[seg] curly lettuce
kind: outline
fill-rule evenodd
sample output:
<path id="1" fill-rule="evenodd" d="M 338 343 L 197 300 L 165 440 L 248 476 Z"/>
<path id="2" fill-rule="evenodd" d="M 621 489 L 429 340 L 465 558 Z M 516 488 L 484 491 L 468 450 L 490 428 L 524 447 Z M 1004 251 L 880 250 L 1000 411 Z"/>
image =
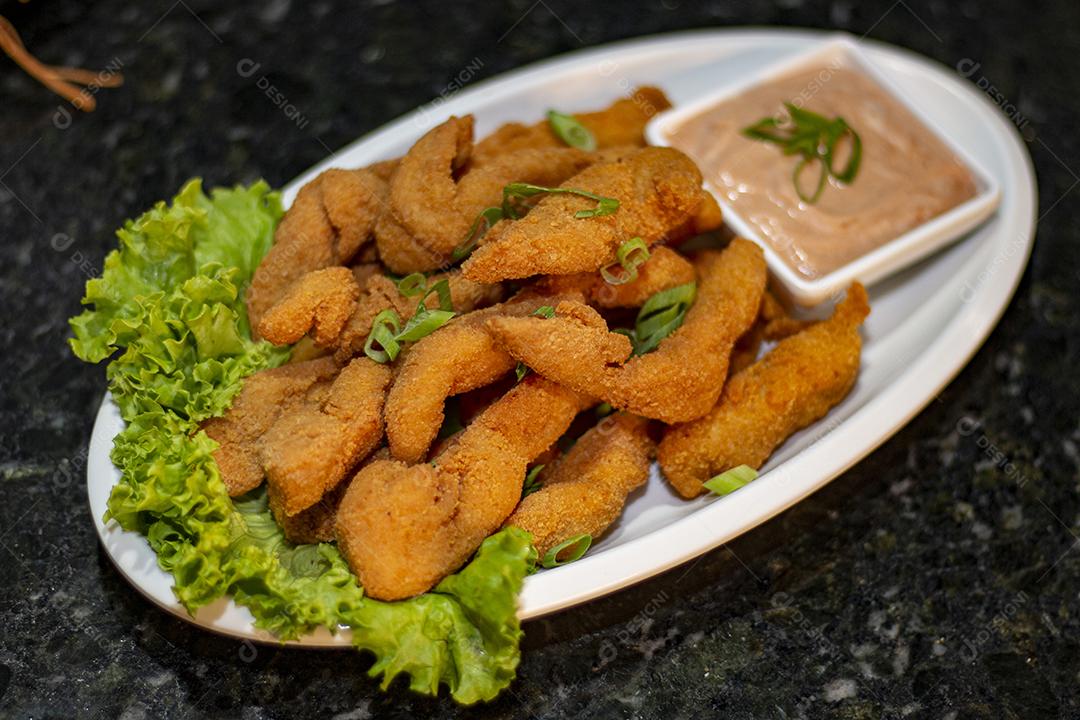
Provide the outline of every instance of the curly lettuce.
<path id="1" fill-rule="evenodd" d="M 87 283 L 84 312 L 71 320 L 73 353 L 89 363 L 108 359 L 108 385 L 127 425 L 115 439 L 111 458 L 123 475 L 109 497 L 107 516 L 125 529 L 145 535 L 162 568 L 173 574 L 175 596 L 190 612 L 227 594 L 252 612 L 257 626 L 289 640 L 320 626 L 351 626 L 355 646 L 376 656 L 369 674 L 382 677 L 384 688 L 403 673 L 414 691 L 435 695 L 444 684 L 456 700 L 466 704 L 492 699 L 513 679 L 520 656 L 516 598 L 535 557 L 528 534 L 512 527 L 487 539 L 472 562 L 425 595 L 392 604 L 368 599 L 333 544 L 294 545 L 288 542 L 269 511 L 263 490 L 235 500 L 229 497 L 213 457 L 216 443 L 200 430 L 201 422 L 225 412 L 247 375 L 285 362 L 288 352 L 251 339 L 243 296 L 251 276 L 270 244 L 282 211 L 279 197 L 264 183 L 204 193 L 198 179 L 188 182 L 170 204 L 162 202 L 118 231 L 119 247 L 107 256 L 102 276 Z"/>

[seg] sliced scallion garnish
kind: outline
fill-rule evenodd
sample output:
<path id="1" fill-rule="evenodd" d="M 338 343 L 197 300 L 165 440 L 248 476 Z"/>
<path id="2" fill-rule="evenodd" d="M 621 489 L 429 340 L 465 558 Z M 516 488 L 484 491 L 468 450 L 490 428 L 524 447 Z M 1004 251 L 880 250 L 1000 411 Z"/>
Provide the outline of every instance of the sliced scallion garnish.
<path id="1" fill-rule="evenodd" d="M 592 537 L 588 534 L 581 534 L 566 540 L 551 548 L 544 556 L 541 561 L 541 565 L 545 568 L 551 568 L 567 564 L 581 558 L 587 551 L 591 545 Z"/>
<path id="2" fill-rule="evenodd" d="M 649 259 L 650 253 L 646 244 L 640 237 L 636 237 L 621 244 L 616 253 L 616 261 L 602 268 L 600 272 L 605 281 L 612 285 L 619 285 L 634 281 L 638 275 L 638 267 Z M 620 269 L 619 274 L 615 273 L 616 268 Z"/>
<path id="3" fill-rule="evenodd" d="M 861 138 L 841 116 L 831 120 L 821 115 L 787 102 L 785 106 L 790 118 L 766 117 L 743 129 L 742 134 L 749 138 L 778 145 L 784 155 L 797 155 L 801 156 L 793 171 L 793 182 L 798 196 L 802 201 L 813 204 L 820 198 L 829 175 L 844 184 L 849 184 L 856 178 L 861 162 Z M 835 168 L 837 144 L 845 138 L 850 138 L 851 148 L 847 163 L 842 169 Z M 803 189 L 802 176 L 807 167 L 814 164 L 819 165 L 819 176 L 810 194 Z"/>
<path id="4" fill-rule="evenodd" d="M 435 310 L 424 310 L 413 315 L 401 331 L 395 338 L 399 343 L 417 341 L 428 335 L 444 325 L 456 315 L 453 311 Z"/>
<path id="5" fill-rule="evenodd" d="M 398 290 L 403 296 L 410 297 L 423 293 L 426 288 L 427 277 L 419 271 L 408 275 L 400 279 L 397 283 Z"/>
<path id="6" fill-rule="evenodd" d="M 714 494 L 722 496 L 732 493 L 755 479 L 758 475 L 757 471 L 746 465 L 739 465 L 720 474 L 704 482 L 703 486 Z"/>
<path id="7" fill-rule="evenodd" d="M 528 470 L 524 480 L 521 499 L 541 489 L 542 484 L 536 479 L 545 466 L 544 464 L 539 464 Z"/>
<path id="8" fill-rule="evenodd" d="M 550 188 L 516 181 L 505 186 L 503 190 L 503 200 L 502 211 L 503 217 L 511 219 L 519 219 L 523 216 L 526 209 L 526 200 L 543 194 L 567 194 L 581 196 L 598 202 L 595 208 L 577 211 L 574 216 L 580 218 L 600 217 L 614 213 L 619 208 L 619 201 L 614 198 L 600 196 L 585 190 L 570 188 Z"/>
<path id="9" fill-rule="evenodd" d="M 658 344 L 681 326 L 686 314 L 696 295 L 696 283 L 692 282 L 655 293 L 643 305 L 638 314 L 633 335 L 635 354 L 642 355 L 655 349 Z"/>
<path id="10" fill-rule="evenodd" d="M 451 258 L 455 261 L 462 260 L 469 256 L 476 247 L 481 239 L 494 224 L 503 218 L 503 209 L 499 207 L 490 207 L 483 210 L 474 221 L 462 243 L 455 247 L 451 254 Z"/>
<path id="11" fill-rule="evenodd" d="M 448 280 L 443 278 L 429 287 L 424 288 L 422 297 L 418 305 L 418 312 L 426 310 L 426 301 L 434 293 L 438 299 L 440 311 L 453 311 L 453 305 Z"/>
<path id="12" fill-rule="evenodd" d="M 387 309 L 376 315 L 364 346 L 365 355 L 378 363 L 394 362 L 399 353 L 404 342 L 416 342 L 444 325 L 455 316 L 448 282 L 445 278 L 428 287 L 423 274 L 415 273 L 399 281 L 399 290 L 404 294 L 413 296 L 423 293 L 411 318 L 401 328 L 401 318 L 395 310 Z M 433 293 L 439 301 L 439 309 L 428 310 L 425 303 Z M 414 276 L 420 276 L 418 281 Z"/>
<path id="13" fill-rule="evenodd" d="M 556 136 L 569 146 L 590 152 L 596 150 L 597 144 L 594 134 L 572 115 L 560 113 L 554 110 L 550 110 L 547 115 L 550 128 Z"/>
<path id="14" fill-rule="evenodd" d="M 400 330 L 401 320 L 397 312 L 391 309 L 387 309 L 377 314 L 373 321 L 372 326 L 365 343 L 364 352 L 371 359 L 379 363 L 386 363 L 395 360 L 400 351 L 400 346 L 395 337 Z"/>

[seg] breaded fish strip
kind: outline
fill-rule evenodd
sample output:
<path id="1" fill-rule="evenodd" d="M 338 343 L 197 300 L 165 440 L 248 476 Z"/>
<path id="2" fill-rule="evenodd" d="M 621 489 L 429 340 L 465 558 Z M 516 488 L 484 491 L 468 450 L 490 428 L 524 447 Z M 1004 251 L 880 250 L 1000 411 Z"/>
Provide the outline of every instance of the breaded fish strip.
<path id="1" fill-rule="evenodd" d="M 464 241 L 470 227 L 482 210 L 500 203 L 504 186 L 515 181 L 555 186 L 594 162 L 591 153 L 568 147 L 528 148 L 494 159 L 484 167 L 469 171 L 458 179 L 457 173 L 469 158 L 472 146 L 473 117 L 466 116 L 461 118 L 453 117 L 425 134 L 409 151 L 402 160 L 390 183 L 390 204 L 393 218 L 409 236 L 439 259 L 439 264 L 421 269 L 430 270 L 450 261 L 453 250 Z"/>
<path id="2" fill-rule="evenodd" d="M 277 516 L 293 516 L 315 504 L 341 481 L 349 471 L 378 445 L 383 435 L 383 407 L 386 388 L 391 378 L 391 369 L 366 358 L 356 358 L 341 371 L 318 402 L 309 402 L 281 416 L 258 441 L 259 456 L 271 489 L 271 508 Z"/>
<path id="3" fill-rule="evenodd" d="M 645 145 L 644 128 L 654 115 L 672 106 L 660 88 L 646 86 L 634 90 L 628 97 L 617 100 L 609 107 L 599 111 L 574 114 L 575 118 L 591 131 L 599 148 Z M 517 150 L 528 148 L 562 147 L 566 144 L 552 132 L 549 122 L 544 121 L 531 125 L 516 123 L 505 124 L 476 144 L 473 153 L 473 165 L 481 167 L 493 159 Z"/>
<path id="4" fill-rule="evenodd" d="M 733 350 L 729 366 L 729 374 L 734 375 L 755 362 L 758 358 L 763 342 L 768 341 L 773 342 L 781 340 L 800 331 L 811 324 L 809 321 L 799 320 L 791 316 L 780 302 L 767 288 L 762 297 L 761 307 L 755 324 L 738 340 Z"/>
<path id="5" fill-rule="evenodd" d="M 291 517 L 281 513 L 281 502 L 274 487 L 270 486 L 268 490 L 271 510 L 278 512 L 273 516 L 287 539 L 295 544 L 309 544 L 321 542 L 334 542 L 336 515 L 348 483 L 342 482 L 326 493 L 319 502 Z M 367 457 L 363 462 L 361 467 L 372 462 L 389 458 L 388 450 L 381 448 Z"/>
<path id="6" fill-rule="evenodd" d="M 683 497 L 692 498 L 703 491 L 702 483 L 717 474 L 740 465 L 759 468 L 779 445 L 793 433 L 819 419 L 844 398 L 853 386 L 859 369 L 861 342 L 858 328 L 870 310 L 865 289 L 856 282 L 848 291 L 846 299 L 838 306 L 833 316 L 781 341 L 764 357 L 729 380 L 717 405 L 705 416 L 695 421 L 669 428 L 659 446 L 658 458 L 665 477 Z"/>
<path id="7" fill-rule="evenodd" d="M 620 412 L 608 417 L 584 434 L 545 476 L 541 489 L 525 497 L 504 524 L 517 526 L 530 532 L 539 555 L 543 557 L 551 548 L 573 537 L 584 534 L 597 538 L 619 517 L 629 494 L 647 481 L 655 447 L 647 432 L 648 420 Z"/>
<path id="8" fill-rule="evenodd" d="M 302 188 L 275 232 L 274 243 L 255 271 L 246 298 L 251 328 L 257 329 L 264 313 L 280 299 L 294 282 L 308 272 L 327 267 L 346 264 L 372 235 L 376 220 L 386 201 L 387 185 L 374 170 L 364 168 L 353 170 L 331 169 L 321 174 Z"/>
<path id="9" fill-rule="evenodd" d="M 626 308 L 639 307 L 655 293 L 694 281 L 696 276 L 693 265 L 686 257 L 665 246 L 655 246 L 651 251 L 650 259 L 638 268 L 638 276 L 634 280 L 618 285 L 609 284 L 599 273 L 583 273 L 561 276 L 547 276 L 537 281 L 536 285 L 554 294 L 575 291 L 585 295 L 588 303 L 603 308 Z"/>
<path id="10" fill-rule="evenodd" d="M 313 360 L 260 371 L 247 378 L 224 416 L 207 420 L 203 425 L 203 430 L 220 445 L 213 455 L 230 496 L 236 497 L 258 487 L 264 479 L 264 471 L 259 457 L 258 440 L 283 414 L 289 413 L 305 403 L 310 394 L 326 387 L 340 369 L 331 357 Z"/>
<path id="11" fill-rule="evenodd" d="M 414 314 L 420 301 L 420 296 L 407 297 L 401 294 L 394 282 L 385 276 L 376 276 L 369 279 L 355 311 L 345 324 L 336 342 L 335 357 L 342 363 L 362 351 L 376 314 L 386 309 L 394 309 L 404 321 Z M 498 302 L 503 296 L 502 285 L 475 283 L 464 278 L 458 270 L 431 276 L 428 280 L 428 287 L 441 280 L 446 278 L 454 311 L 460 315 Z M 433 302 L 429 298 L 428 307 Z"/>
<path id="12" fill-rule="evenodd" d="M 308 273 L 295 282 L 281 299 L 266 312 L 259 324 L 259 334 L 268 341 L 278 345 L 295 343 L 310 331 L 316 345 L 323 347 L 331 345 L 339 336 L 346 322 L 354 313 L 360 293 L 353 271 L 345 267 L 330 267 Z"/>
<path id="13" fill-rule="evenodd" d="M 544 377 L 638 415 L 673 423 L 689 421 L 706 414 L 717 401 L 725 380 L 733 344 L 754 322 L 767 276 L 762 250 L 749 240 L 735 239 L 724 251 L 703 251 L 694 262 L 698 277 L 697 297 L 678 330 L 660 342 L 655 351 L 628 359 L 630 344 L 625 336 L 609 332 L 602 318 L 589 306 L 561 303 L 552 319 L 495 317 L 487 323 L 508 353 Z"/>
<path id="14" fill-rule="evenodd" d="M 556 275 L 595 271 L 612 261 L 619 244 L 638 236 L 650 245 L 664 239 L 669 232 L 687 222 L 701 206 L 704 194 L 699 170 L 693 162 L 679 151 L 668 148 L 643 148 L 614 161 L 593 165 L 563 183 L 561 187 L 582 190 L 619 200 L 619 207 L 613 214 L 598 217 L 576 218 L 575 213 L 596 208 L 597 201 L 571 194 L 548 194 L 520 220 L 501 220 L 487 232 L 482 244 L 462 266 L 465 277 L 478 282 L 492 282 L 541 274 Z"/>
<path id="15" fill-rule="evenodd" d="M 422 593 L 463 564 L 486 537 L 499 528 L 517 505 L 527 464 L 549 447 L 567 428 L 586 401 L 573 392 L 536 376 L 529 376 L 487 409 L 434 462 L 411 465 L 397 461 L 374 462 L 360 470 L 352 480 L 338 511 L 336 528 L 339 547 L 369 597 L 386 600 L 401 599 Z"/>
<path id="16" fill-rule="evenodd" d="M 409 463 L 416 463 L 423 460 L 443 423 L 445 402 L 448 397 L 488 385 L 513 369 L 517 363 L 491 336 L 485 324 L 488 318 L 504 315 L 526 317 L 542 306 L 557 303 L 559 298 L 525 296 L 494 307 L 464 315 L 416 343 L 402 362 L 387 397 L 385 410 L 387 442 L 394 458 Z"/>

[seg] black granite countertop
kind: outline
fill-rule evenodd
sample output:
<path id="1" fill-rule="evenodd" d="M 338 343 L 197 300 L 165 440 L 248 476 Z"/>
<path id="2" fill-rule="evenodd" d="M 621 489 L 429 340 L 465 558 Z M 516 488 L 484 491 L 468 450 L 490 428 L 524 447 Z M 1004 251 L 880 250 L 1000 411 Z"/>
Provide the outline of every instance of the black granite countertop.
<path id="1" fill-rule="evenodd" d="M 154 0 L 143 2 L 0 2 L 35 54 L 51 63 L 123 69 L 126 85 L 99 94 L 100 108 L 91 115 L 68 114 L 57 99 L 0 57 L 0 336 L 5 340 L 0 372 L 0 716 L 15 718 L 298 718 L 441 717 L 1080 718 L 1080 587 L 1080 241 L 1077 134 L 1080 6 L 1071 0 L 1041 2 L 784 0 L 773 3 L 650 0 L 616 3 L 520 0 L 504 3 Z M 984 347 L 939 398 L 880 449 L 806 502 L 696 562 L 591 604 L 528 624 L 519 680 L 495 704 L 468 710 L 411 695 L 397 684 L 385 695 L 364 675 L 370 660 L 350 651 L 301 651 L 249 646 L 202 632 L 153 608 L 119 576 L 98 546 L 86 503 L 84 477 L 87 440 L 104 386 L 103 370 L 73 359 L 64 342 L 85 278 L 98 272 L 119 221 L 170 195 L 192 174 L 222 185 L 264 177 L 277 186 L 349 141 L 438 94 L 471 58 L 483 58 L 474 80 L 582 46 L 675 29 L 750 24 L 838 28 L 914 49 L 950 67 L 977 62 L 987 92 L 1022 124 L 1039 177 L 1041 214 L 1035 251 L 1014 301 Z M 304 117 L 303 126 L 276 109 L 236 67 L 244 59 L 254 61 Z"/>

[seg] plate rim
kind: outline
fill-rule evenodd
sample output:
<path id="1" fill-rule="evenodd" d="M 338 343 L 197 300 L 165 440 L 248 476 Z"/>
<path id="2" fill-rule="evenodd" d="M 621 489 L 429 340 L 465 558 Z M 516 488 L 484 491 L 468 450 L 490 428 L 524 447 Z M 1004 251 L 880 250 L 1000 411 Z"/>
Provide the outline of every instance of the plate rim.
<path id="1" fill-rule="evenodd" d="M 1009 200 L 1017 208 L 1024 238 L 1024 249 L 1003 266 L 1008 282 L 982 283 L 975 297 L 951 318 L 936 337 L 962 332 L 964 352 L 948 352 L 944 362 L 935 356 L 945 351 L 941 343 L 935 342 L 895 380 L 839 424 L 869 436 L 855 453 L 835 453 L 836 435 L 829 433 L 736 494 L 723 499 L 724 505 L 751 505 L 775 483 L 760 483 L 798 458 L 822 456 L 825 473 L 781 504 L 770 503 L 768 514 L 754 513 L 727 532 L 702 539 L 701 525 L 722 506 L 718 499 L 673 522 L 582 561 L 545 572 L 550 585 L 572 585 L 595 570 L 593 561 L 606 556 L 610 565 L 619 556 L 641 555 L 642 545 L 654 545 L 684 531 L 698 539 L 646 568 L 580 591 L 553 598 L 528 580 L 519 601 L 519 615 L 523 620 L 536 618 L 600 597 L 663 572 L 719 546 L 766 521 L 812 494 L 883 444 L 916 415 L 967 365 L 1005 313 L 1027 266 L 1034 243 L 1038 193 L 1033 163 L 1016 128 L 1007 122 L 987 97 L 953 77 L 946 77 L 947 67 L 909 49 L 874 40 L 859 40 L 867 49 L 915 65 L 919 70 L 944 77 L 991 120 L 1022 175 L 1023 182 L 1001 183 L 1018 196 Z M 476 95 L 510 86 L 550 70 L 609 55 L 645 52 L 676 42 L 713 40 L 731 45 L 734 51 L 760 42 L 773 44 L 794 39 L 828 41 L 837 31 L 800 28 L 739 27 L 735 28 L 705 28 L 643 36 L 573 51 L 522 66 L 471 85 L 460 93 L 467 101 Z M 190 614 L 172 597 L 169 603 L 153 595 L 126 571 L 110 550 L 106 537 L 110 532 L 126 533 L 113 524 L 106 525 L 92 492 L 95 455 L 108 461 L 113 434 L 103 435 L 112 401 L 106 392 L 94 422 L 87 462 L 88 499 L 99 540 L 111 562 L 139 593 L 164 610 L 211 632 L 233 638 L 311 648 L 349 645 L 349 631 L 332 634 L 325 630 L 286 642 L 249 625 L 246 629 L 223 627 Z M 384 136 L 426 113 L 429 102 L 372 130 L 334 152 L 284 186 L 284 198 L 290 202 L 298 187 L 344 154 L 389 141 Z M 884 405 L 903 408 L 902 412 L 891 411 L 887 430 L 870 433 L 856 423 Z M 919 387 L 930 387 L 924 397 L 908 402 L 899 390 L 903 380 L 917 375 Z M 448 114 L 462 98 L 457 94 L 437 106 L 438 113 Z M 973 257 L 964 262 L 965 266 L 980 258 Z"/>

